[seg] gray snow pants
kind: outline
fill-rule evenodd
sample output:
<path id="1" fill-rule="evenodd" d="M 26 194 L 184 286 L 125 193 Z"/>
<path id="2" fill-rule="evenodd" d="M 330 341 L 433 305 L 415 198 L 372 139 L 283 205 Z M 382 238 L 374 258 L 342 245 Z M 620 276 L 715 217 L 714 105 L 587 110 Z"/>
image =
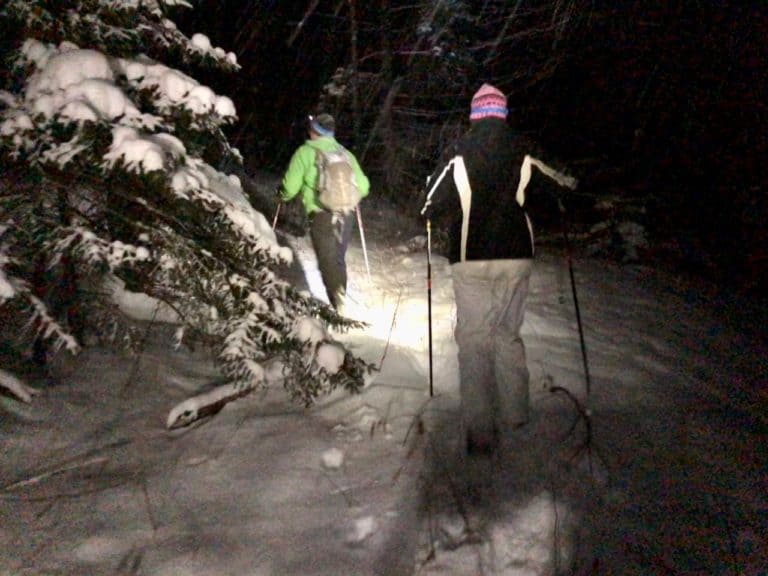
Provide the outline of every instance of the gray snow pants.
<path id="1" fill-rule="evenodd" d="M 354 224 L 355 216 L 354 211 L 344 216 L 324 211 L 315 213 L 311 218 L 310 225 L 310 234 L 317 259 L 320 272 L 330 303 L 338 310 L 343 303 L 346 292 L 347 276 L 345 257 Z"/>
<path id="2" fill-rule="evenodd" d="M 460 389 L 464 430 L 472 435 L 490 437 L 494 431 L 500 432 L 527 423 L 529 415 L 529 374 L 526 363 L 524 344 L 520 336 L 533 261 L 528 259 L 474 261 L 457 263 L 452 266 L 453 285 L 457 309 L 457 321 L 454 334 L 459 349 Z"/>

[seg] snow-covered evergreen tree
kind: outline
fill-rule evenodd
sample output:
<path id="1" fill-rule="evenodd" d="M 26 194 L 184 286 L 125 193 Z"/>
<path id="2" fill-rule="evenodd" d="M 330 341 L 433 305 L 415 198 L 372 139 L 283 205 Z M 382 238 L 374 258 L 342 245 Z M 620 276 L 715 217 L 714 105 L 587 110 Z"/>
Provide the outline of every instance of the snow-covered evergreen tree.
<path id="1" fill-rule="evenodd" d="M 351 324 L 322 303 L 277 277 L 276 268 L 293 257 L 289 249 L 279 245 L 266 219 L 247 202 L 237 178 L 214 168 L 241 161 L 238 151 L 230 146 L 221 128 L 237 119 L 233 102 L 179 70 L 212 66 L 234 71 L 239 67 L 235 55 L 213 46 L 205 35 L 184 36 L 168 16 L 175 5 L 190 6 L 183 0 L 8 0 L 0 11 L 7 71 L 0 94 L 0 306 L 29 318 L 35 339 L 49 343 L 48 351 L 64 348 L 75 353 L 84 342 L 135 342 L 136 322 L 120 304 L 126 294 L 141 293 L 151 304 L 149 318 L 177 322 L 179 342 L 194 339 L 214 348 L 222 371 L 239 394 L 262 385 L 277 366 L 290 394 L 308 404 L 319 395 L 341 385 L 352 391 L 359 389 L 368 366 L 331 339 L 325 326 L 345 327 Z"/>

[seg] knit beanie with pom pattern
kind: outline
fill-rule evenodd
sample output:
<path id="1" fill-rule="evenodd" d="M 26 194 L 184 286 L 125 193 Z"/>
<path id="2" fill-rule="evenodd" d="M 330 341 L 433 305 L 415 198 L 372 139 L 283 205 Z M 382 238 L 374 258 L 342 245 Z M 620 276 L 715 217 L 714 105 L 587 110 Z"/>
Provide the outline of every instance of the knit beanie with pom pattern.
<path id="1" fill-rule="evenodd" d="M 502 92 L 490 84 L 484 83 L 474 95 L 471 102 L 471 107 L 470 120 L 478 120 L 486 118 L 495 118 L 506 119 L 508 113 L 506 97 Z"/>

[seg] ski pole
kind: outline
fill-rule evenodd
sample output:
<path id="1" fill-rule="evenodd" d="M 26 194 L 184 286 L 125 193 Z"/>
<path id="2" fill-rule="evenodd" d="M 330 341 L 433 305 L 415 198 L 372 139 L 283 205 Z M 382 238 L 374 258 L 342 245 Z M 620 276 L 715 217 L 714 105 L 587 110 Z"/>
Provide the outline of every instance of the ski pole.
<path id="1" fill-rule="evenodd" d="M 359 209 L 359 204 L 356 208 L 356 212 L 361 242 L 367 274 L 369 285 L 371 282 L 371 277 L 368 257 L 364 233 L 364 231 L 360 208 Z"/>
<path id="2" fill-rule="evenodd" d="M 432 282 L 431 259 L 431 222 L 428 218 L 426 222 L 427 236 L 427 282 L 428 304 L 428 335 L 429 357 L 429 389 L 430 397 L 433 397 L 433 343 L 432 320 Z"/>
<path id="3" fill-rule="evenodd" d="M 277 206 L 274 217 L 273 218 L 272 226 L 272 230 L 275 230 L 282 204 L 284 204 L 280 201 Z"/>
<path id="4" fill-rule="evenodd" d="M 591 381 L 585 343 L 584 334 L 576 288 L 573 265 L 572 252 L 568 230 L 568 224 L 566 218 L 565 208 L 561 199 L 558 199 L 559 207 L 562 216 L 563 224 L 563 234 L 568 260 L 569 272 L 577 322 L 582 357 L 585 374 L 586 388 L 586 393 L 589 398 L 591 388 Z"/>

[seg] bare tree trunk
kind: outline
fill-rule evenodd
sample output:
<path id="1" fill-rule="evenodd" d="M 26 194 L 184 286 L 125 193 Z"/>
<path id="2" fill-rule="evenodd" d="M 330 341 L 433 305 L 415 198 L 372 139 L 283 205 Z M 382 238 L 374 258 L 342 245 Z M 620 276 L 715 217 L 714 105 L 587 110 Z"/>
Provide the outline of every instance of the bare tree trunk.
<path id="1" fill-rule="evenodd" d="M 379 132 L 382 132 L 382 137 L 385 150 L 385 170 L 388 175 L 397 172 L 394 168 L 396 157 L 392 152 L 395 148 L 395 136 L 392 129 L 391 120 L 392 116 L 391 112 L 393 103 L 400 90 L 402 82 L 402 78 L 397 78 L 391 85 L 382 107 L 378 118 L 370 134 L 367 142 L 361 156 L 363 161 L 374 139 Z M 391 176 L 387 176 L 387 185 L 393 184 Z"/>
<path id="2" fill-rule="evenodd" d="M 287 46 L 291 46 L 302 29 L 307 20 L 318 6 L 320 0 L 312 0 L 304 15 L 301 21 L 297 25 L 294 31 L 286 42 Z"/>
<path id="3" fill-rule="evenodd" d="M 358 52 L 358 25 L 357 21 L 355 0 L 348 0 L 350 15 L 350 38 L 351 60 L 351 77 L 352 99 L 353 123 L 353 141 L 356 147 L 360 137 L 361 121 L 360 105 L 359 101 Z"/>
<path id="4" fill-rule="evenodd" d="M 380 116 L 382 140 L 384 147 L 384 163 L 385 185 L 388 192 L 396 188 L 395 179 L 397 157 L 395 153 L 395 136 L 392 121 L 392 104 L 400 89 L 401 80 L 394 81 L 394 58 L 392 41 L 385 23 L 390 19 L 390 0 L 381 0 L 382 28 L 382 49 L 383 53 L 382 68 L 382 76 L 387 85 L 390 87 Z"/>

